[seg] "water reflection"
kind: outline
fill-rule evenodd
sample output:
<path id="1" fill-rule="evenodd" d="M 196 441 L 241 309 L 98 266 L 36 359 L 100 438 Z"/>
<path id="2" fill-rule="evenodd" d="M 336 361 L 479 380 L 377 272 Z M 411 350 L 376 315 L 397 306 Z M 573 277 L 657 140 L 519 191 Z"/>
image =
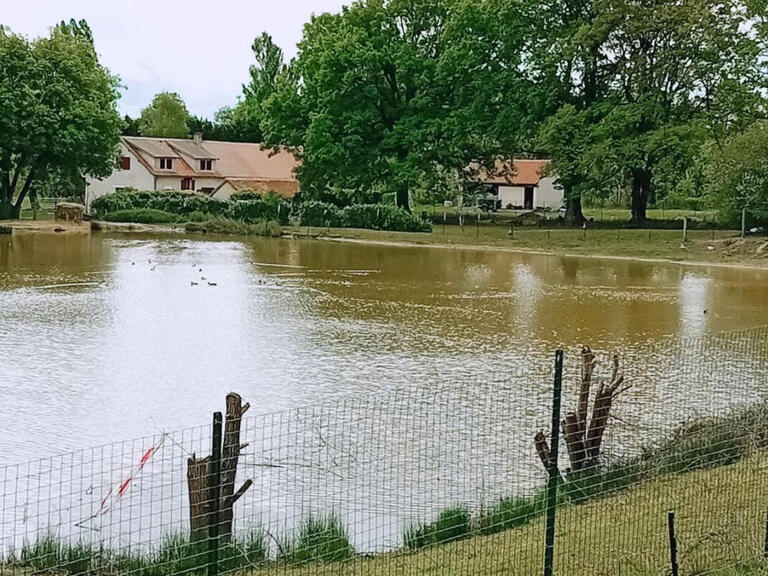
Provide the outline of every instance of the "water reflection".
<path id="1" fill-rule="evenodd" d="M 628 347 L 676 334 L 691 335 L 768 323 L 767 271 L 708 268 L 689 269 L 675 265 L 483 251 L 353 245 L 302 240 L 223 240 L 94 235 L 90 236 L 12 236 L 0 240 L 0 416 L 23 445 L 8 437 L 0 438 L 0 449 L 11 462 L 68 449 L 207 422 L 210 412 L 230 389 L 240 391 L 259 413 L 405 385 L 417 385 L 486 373 L 518 373 L 548 364 L 553 347 L 587 342 L 598 348 Z"/>

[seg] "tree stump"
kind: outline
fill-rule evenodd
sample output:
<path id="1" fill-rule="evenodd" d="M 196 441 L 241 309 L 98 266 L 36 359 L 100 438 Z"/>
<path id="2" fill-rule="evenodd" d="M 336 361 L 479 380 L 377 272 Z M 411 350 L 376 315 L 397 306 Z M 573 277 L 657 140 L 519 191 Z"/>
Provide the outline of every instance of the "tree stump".
<path id="1" fill-rule="evenodd" d="M 215 502 L 215 485 L 211 472 L 212 464 L 210 455 L 199 460 L 194 453 L 188 460 L 187 476 L 188 480 L 190 524 L 190 536 L 193 541 L 206 539 L 213 519 L 218 511 L 219 525 L 218 529 L 219 537 L 225 542 L 230 540 L 232 532 L 234 515 L 233 508 L 235 503 L 253 484 L 248 478 L 238 490 L 234 490 L 240 452 L 248 445 L 240 443 L 241 418 L 249 407 L 248 403 L 243 404 L 240 395 L 231 392 L 226 399 L 226 417 L 224 429 L 219 480 L 219 501 Z"/>

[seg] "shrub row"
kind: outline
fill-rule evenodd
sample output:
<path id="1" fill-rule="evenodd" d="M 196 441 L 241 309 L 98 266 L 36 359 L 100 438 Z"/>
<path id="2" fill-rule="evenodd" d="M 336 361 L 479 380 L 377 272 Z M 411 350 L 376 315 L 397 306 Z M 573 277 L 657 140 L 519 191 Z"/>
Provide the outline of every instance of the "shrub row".
<path id="1" fill-rule="evenodd" d="M 293 208 L 299 224 L 304 226 L 360 228 L 382 230 L 417 232 L 428 232 L 432 229 L 429 222 L 403 209 L 391 205 L 375 204 L 353 205 L 343 208 L 321 201 L 307 201 L 295 206 L 275 194 L 246 191 L 234 194 L 229 201 L 217 200 L 203 194 L 192 192 L 123 190 L 93 200 L 91 211 L 95 218 L 109 221 L 146 223 L 201 222 L 217 217 L 249 223 L 272 221 L 288 226 Z"/>
<path id="2" fill-rule="evenodd" d="M 358 228 L 381 230 L 416 232 L 428 232 L 432 230 L 430 223 L 404 209 L 392 205 L 376 204 L 367 204 L 353 205 L 341 208 L 329 203 L 318 201 L 306 201 L 300 205 L 298 213 L 299 225 L 306 226 Z"/>
<path id="3" fill-rule="evenodd" d="M 200 193 L 171 191 L 146 191 L 125 190 L 103 196 L 93 201 L 91 208 L 94 217 L 110 221 L 129 221 L 120 218 L 127 218 L 131 211 L 153 211 L 176 215 L 176 220 L 161 220 L 157 222 L 133 220 L 145 223 L 164 223 L 172 221 L 200 221 L 215 216 L 225 217 L 250 223 L 273 220 L 284 225 L 288 224 L 291 204 L 275 195 L 252 193 L 234 194 L 230 201 L 221 201 Z M 134 212 L 138 216 L 151 217 L 148 212 Z"/>

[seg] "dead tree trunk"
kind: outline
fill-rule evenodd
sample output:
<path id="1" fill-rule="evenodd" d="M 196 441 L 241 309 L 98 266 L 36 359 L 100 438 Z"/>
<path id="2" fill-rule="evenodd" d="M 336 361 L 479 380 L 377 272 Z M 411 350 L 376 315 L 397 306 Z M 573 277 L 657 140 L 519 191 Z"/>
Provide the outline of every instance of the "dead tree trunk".
<path id="1" fill-rule="evenodd" d="M 242 416 L 249 409 L 249 404 L 243 404 L 240 395 L 231 392 L 226 399 L 226 412 L 221 459 L 218 509 L 219 523 L 218 532 L 223 541 L 228 541 L 232 533 L 234 515 L 233 511 L 234 503 L 252 486 L 252 481 L 248 478 L 236 492 L 234 489 L 240 452 L 248 444 L 240 444 L 240 433 Z M 199 459 L 194 454 L 188 460 L 188 468 L 187 472 L 190 512 L 191 540 L 207 539 L 216 504 L 213 497 L 215 485 L 211 473 L 211 456 Z"/>
<path id="2" fill-rule="evenodd" d="M 601 382 L 595 394 L 590 418 L 589 405 L 594 369 L 596 365 L 596 357 L 589 347 L 584 346 L 581 351 L 581 381 L 579 386 L 576 412 L 569 412 L 561 422 L 562 433 L 568 450 L 571 474 L 577 474 L 598 464 L 601 450 L 603 436 L 611 415 L 611 409 L 615 398 L 631 386 L 627 386 L 620 390 L 624 376 L 620 374 L 618 354 L 613 356 L 613 372 L 610 382 Z M 544 432 L 540 431 L 534 436 L 534 444 L 538 455 L 545 467 L 548 467 L 549 449 Z"/>

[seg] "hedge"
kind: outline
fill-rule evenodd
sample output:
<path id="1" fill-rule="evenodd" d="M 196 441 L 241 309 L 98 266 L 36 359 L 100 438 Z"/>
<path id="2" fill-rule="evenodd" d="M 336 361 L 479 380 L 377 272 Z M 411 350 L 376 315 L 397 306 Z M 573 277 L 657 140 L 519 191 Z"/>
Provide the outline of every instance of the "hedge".
<path id="1" fill-rule="evenodd" d="M 136 209 L 153 209 L 182 216 L 197 212 L 213 215 L 225 215 L 229 207 L 229 202 L 214 199 L 202 193 L 173 191 L 149 191 L 123 190 L 94 199 L 91 205 L 91 210 L 94 217 L 98 219 L 104 219 L 107 214 L 123 210 Z"/>
<path id="2" fill-rule="evenodd" d="M 319 201 L 308 201 L 302 203 L 298 210 L 299 224 L 303 226 L 359 228 L 382 230 L 416 232 L 428 232 L 432 230 L 430 223 L 403 209 L 392 205 L 376 204 L 351 205 L 341 209 L 332 204 Z"/>
<path id="3" fill-rule="evenodd" d="M 248 222 L 254 222 L 262 220 L 270 220 L 275 221 L 282 225 L 288 225 L 291 207 L 290 203 L 280 199 L 267 199 L 256 198 L 231 201 L 227 213 L 228 217 L 237 220 Z"/>

